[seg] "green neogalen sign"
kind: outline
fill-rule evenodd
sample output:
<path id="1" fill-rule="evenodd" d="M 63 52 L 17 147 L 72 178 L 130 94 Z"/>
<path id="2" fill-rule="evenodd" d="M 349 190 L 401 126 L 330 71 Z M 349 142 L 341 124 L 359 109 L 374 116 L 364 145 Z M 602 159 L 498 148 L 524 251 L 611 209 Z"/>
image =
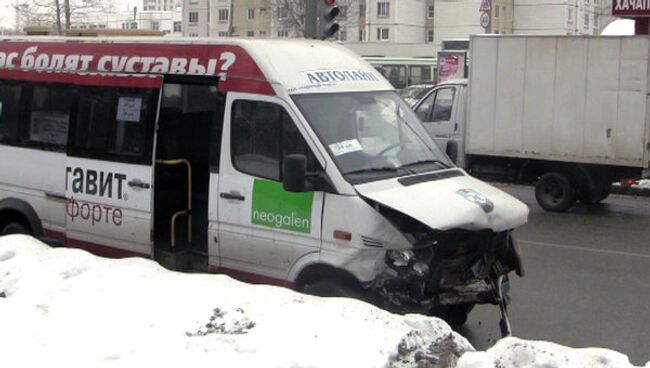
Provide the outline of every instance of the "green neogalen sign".
<path id="1" fill-rule="evenodd" d="M 253 186 L 253 193 L 251 217 L 252 224 L 309 234 L 311 231 L 311 217 L 313 198 L 313 192 L 297 193 L 293 193 L 284 191 L 281 184 L 275 182 L 256 179 Z"/>

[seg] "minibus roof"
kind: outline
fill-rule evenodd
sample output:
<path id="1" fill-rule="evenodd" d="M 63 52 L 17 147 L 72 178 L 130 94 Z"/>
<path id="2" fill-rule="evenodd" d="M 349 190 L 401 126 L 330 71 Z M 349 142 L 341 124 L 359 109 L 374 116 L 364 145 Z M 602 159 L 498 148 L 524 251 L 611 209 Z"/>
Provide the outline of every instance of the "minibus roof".
<path id="1" fill-rule="evenodd" d="M 43 74 L 43 80 L 47 81 L 47 72 L 89 73 L 170 74 L 205 75 L 220 75 L 220 89 L 234 91 L 274 95 L 283 90 L 290 94 L 325 93 L 389 90 L 395 90 L 375 69 L 360 57 L 346 48 L 333 42 L 301 39 L 243 39 L 108 37 L 73 37 L 24 36 L 0 38 L 0 78 L 7 77 L 1 72 L 10 70 L 37 71 Z"/>

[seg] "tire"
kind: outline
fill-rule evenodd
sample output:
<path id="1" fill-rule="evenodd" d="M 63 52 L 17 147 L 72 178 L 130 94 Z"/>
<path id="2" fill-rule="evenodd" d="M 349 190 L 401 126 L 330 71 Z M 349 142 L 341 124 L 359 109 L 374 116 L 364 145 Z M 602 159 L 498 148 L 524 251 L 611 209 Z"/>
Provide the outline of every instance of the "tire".
<path id="1" fill-rule="evenodd" d="M 362 300 L 364 299 L 362 291 L 358 288 L 352 287 L 335 280 L 321 280 L 312 284 L 306 285 L 303 289 L 303 293 L 316 296 L 325 297 L 339 297 L 352 298 Z"/>
<path id="2" fill-rule="evenodd" d="M 430 314 L 437 317 L 442 319 L 446 322 L 452 327 L 456 328 L 462 326 L 467 320 L 469 314 L 474 307 L 474 303 L 468 303 L 464 304 L 453 305 L 443 306 L 438 306 L 433 309 Z"/>
<path id="3" fill-rule="evenodd" d="M 569 177 L 562 173 L 558 172 L 551 172 L 542 176 L 535 186 L 535 194 L 538 204 L 547 211 L 554 212 L 565 212 L 575 204 L 576 200 L 576 190 Z"/>
<path id="4" fill-rule="evenodd" d="M 29 229 L 24 225 L 18 222 L 10 222 L 4 226 L 0 232 L 0 236 L 12 234 L 25 234 L 30 235 L 31 233 Z"/>
<path id="5" fill-rule="evenodd" d="M 587 188 L 580 191 L 579 200 L 581 203 L 588 204 L 597 204 L 601 202 L 608 197 L 611 192 L 612 183 L 600 181 L 602 182 L 597 183 L 597 187 L 593 191 Z"/>

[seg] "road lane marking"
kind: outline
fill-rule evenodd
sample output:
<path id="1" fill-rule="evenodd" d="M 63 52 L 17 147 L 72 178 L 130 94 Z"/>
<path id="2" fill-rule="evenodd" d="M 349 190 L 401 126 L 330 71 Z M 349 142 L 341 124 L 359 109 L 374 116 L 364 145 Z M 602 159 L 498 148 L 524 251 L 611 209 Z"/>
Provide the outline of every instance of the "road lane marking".
<path id="1" fill-rule="evenodd" d="M 596 253 L 615 255 L 646 258 L 650 259 L 650 254 L 637 253 L 612 250 L 604 249 L 597 249 L 580 246 L 570 245 L 565 245 L 553 243 L 535 241 L 518 239 L 519 243 L 525 243 L 533 245 L 566 249 L 591 252 Z"/>

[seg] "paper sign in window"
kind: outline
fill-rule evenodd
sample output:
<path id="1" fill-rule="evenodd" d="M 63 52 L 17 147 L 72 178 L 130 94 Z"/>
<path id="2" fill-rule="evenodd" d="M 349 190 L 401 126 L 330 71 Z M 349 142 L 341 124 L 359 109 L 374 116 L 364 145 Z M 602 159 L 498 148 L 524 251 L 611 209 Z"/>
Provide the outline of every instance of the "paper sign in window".
<path id="1" fill-rule="evenodd" d="M 135 97 L 119 97 L 118 104 L 116 120 L 120 121 L 133 122 L 140 122 L 141 114 L 142 103 L 142 99 Z"/>
<path id="2" fill-rule="evenodd" d="M 363 149 L 360 143 L 357 139 L 350 139 L 352 140 L 347 140 L 331 144 L 329 146 L 332 152 L 336 156 L 338 156 L 349 153 L 363 150 Z"/>
<path id="3" fill-rule="evenodd" d="M 69 121 L 69 115 L 61 113 L 48 111 L 35 111 L 31 113 L 30 130 L 30 141 L 39 142 L 52 144 L 63 145 L 67 144 L 67 137 Z"/>

